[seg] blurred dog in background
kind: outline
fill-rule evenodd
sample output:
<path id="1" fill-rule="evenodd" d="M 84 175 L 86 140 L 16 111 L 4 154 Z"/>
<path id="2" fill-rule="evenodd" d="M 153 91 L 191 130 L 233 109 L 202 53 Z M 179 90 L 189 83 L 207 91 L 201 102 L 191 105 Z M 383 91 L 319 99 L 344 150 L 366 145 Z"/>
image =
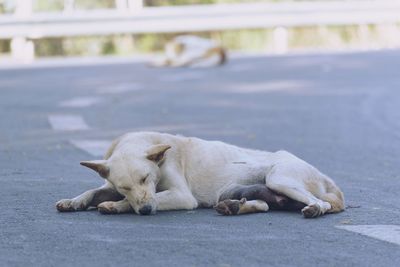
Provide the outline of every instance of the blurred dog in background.
<path id="1" fill-rule="evenodd" d="M 212 40 L 191 35 L 183 35 L 175 38 L 165 45 L 165 56 L 162 58 L 148 64 L 153 67 L 178 67 L 201 66 L 215 66 L 224 64 L 227 60 L 226 50 L 216 42 Z"/>

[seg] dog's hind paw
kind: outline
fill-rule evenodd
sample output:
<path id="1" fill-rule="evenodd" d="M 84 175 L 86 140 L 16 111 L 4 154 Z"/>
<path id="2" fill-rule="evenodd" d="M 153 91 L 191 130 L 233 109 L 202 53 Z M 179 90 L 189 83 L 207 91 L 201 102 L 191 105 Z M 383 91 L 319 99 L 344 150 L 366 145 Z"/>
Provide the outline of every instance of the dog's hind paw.
<path id="1" fill-rule="evenodd" d="M 319 216 L 322 215 L 322 211 L 320 206 L 317 204 L 313 204 L 305 207 L 301 210 L 302 213 L 305 218 L 314 218 Z"/>
<path id="2" fill-rule="evenodd" d="M 219 202 L 214 208 L 219 214 L 224 215 L 234 215 L 238 214 L 240 207 L 240 202 L 241 201 L 237 200 L 226 199 L 226 200 Z"/>
<path id="3" fill-rule="evenodd" d="M 86 206 L 82 203 L 75 201 L 72 199 L 62 199 L 56 203 L 56 207 L 58 211 L 63 212 L 68 212 L 84 210 L 86 209 Z"/>

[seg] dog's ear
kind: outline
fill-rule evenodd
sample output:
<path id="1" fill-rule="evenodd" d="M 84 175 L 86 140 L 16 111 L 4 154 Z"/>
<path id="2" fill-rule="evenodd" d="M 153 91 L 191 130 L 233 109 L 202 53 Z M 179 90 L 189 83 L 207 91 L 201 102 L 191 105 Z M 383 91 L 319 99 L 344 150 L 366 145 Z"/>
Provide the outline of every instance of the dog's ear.
<path id="1" fill-rule="evenodd" d="M 246 198 L 242 198 L 240 201 L 240 204 L 242 204 L 246 203 L 247 199 Z"/>
<path id="2" fill-rule="evenodd" d="M 84 161 L 80 162 L 80 164 L 93 170 L 99 173 L 100 176 L 104 178 L 107 178 L 109 175 L 110 170 L 108 166 L 106 165 L 107 161 L 105 160 L 94 160 L 92 161 Z"/>
<path id="3" fill-rule="evenodd" d="M 146 153 L 146 158 L 157 163 L 158 164 L 159 164 L 164 160 L 165 154 L 166 151 L 172 147 L 170 145 L 162 144 L 158 144 L 160 145 L 155 145 L 148 149 Z"/>

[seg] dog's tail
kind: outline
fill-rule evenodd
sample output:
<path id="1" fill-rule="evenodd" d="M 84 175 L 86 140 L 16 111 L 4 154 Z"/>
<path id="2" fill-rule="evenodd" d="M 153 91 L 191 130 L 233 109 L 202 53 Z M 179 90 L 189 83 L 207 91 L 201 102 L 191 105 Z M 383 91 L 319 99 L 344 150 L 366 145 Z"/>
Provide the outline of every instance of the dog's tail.
<path id="1" fill-rule="evenodd" d="M 335 213 L 343 211 L 345 208 L 345 204 L 344 197 L 343 193 L 335 183 L 328 177 L 327 178 L 324 174 L 326 188 L 326 192 L 320 196 L 321 199 L 331 204 L 332 208 L 327 212 L 331 213 Z"/>

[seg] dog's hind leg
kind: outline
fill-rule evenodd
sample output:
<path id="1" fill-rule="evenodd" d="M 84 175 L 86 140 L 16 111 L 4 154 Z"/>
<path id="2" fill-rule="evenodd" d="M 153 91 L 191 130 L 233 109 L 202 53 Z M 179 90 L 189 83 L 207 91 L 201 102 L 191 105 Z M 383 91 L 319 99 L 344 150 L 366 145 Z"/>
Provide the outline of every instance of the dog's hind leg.
<path id="1" fill-rule="evenodd" d="M 231 186 L 223 192 L 220 196 L 218 201 L 222 201 L 226 199 L 230 199 L 239 200 L 245 198 L 248 200 L 261 200 L 267 202 L 271 210 L 300 210 L 306 206 L 302 203 L 294 200 L 284 195 L 275 192 L 271 190 L 264 184 L 244 185 L 236 184 Z"/>
<path id="2" fill-rule="evenodd" d="M 268 205 L 265 201 L 259 200 L 251 200 L 247 201 L 246 198 L 243 198 L 239 200 L 226 199 L 218 203 L 214 208 L 217 212 L 223 215 L 235 215 L 260 212 L 265 212 L 269 210 L 269 206 Z"/>
<path id="3" fill-rule="evenodd" d="M 345 208 L 345 202 L 343 193 L 337 185 L 330 178 L 323 174 L 321 174 L 322 179 L 324 182 L 325 191 L 320 197 L 321 199 L 330 203 L 332 207 L 330 207 L 332 208 L 326 212 L 328 213 L 337 213 L 343 211 Z"/>
<path id="4" fill-rule="evenodd" d="M 228 215 L 245 213 L 263 211 L 267 211 L 268 209 L 265 210 L 264 205 L 258 206 L 254 204 L 265 202 L 269 207 L 269 209 L 276 210 L 300 210 L 306 206 L 303 203 L 296 201 L 285 196 L 276 193 L 269 189 L 265 184 L 243 185 L 235 184 L 223 191 L 219 198 L 219 202 L 215 207 L 216 211 L 222 214 Z M 246 210 L 246 212 L 239 212 L 239 204 L 238 200 L 246 199 L 246 205 L 243 206 L 242 210 Z M 259 211 L 256 207 L 260 207 Z M 254 203 L 250 201 L 256 201 Z"/>
<path id="5" fill-rule="evenodd" d="M 320 216 L 332 209 L 331 204 L 318 198 L 306 189 L 302 183 L 295 179 L 282 176 L 273 175 L 273 176 L 267 178 L 266 183 L 267 187 L 274 191 L 286 196 L 294 200 L 305 204 L 305 207 L 301 210 L 305 218 L 312 218 Z"/>
<path id="6" fill-rule="evenodd" d="M 227 60 L 225 51 L 221 48 L 219 47 L 215 47 L 217 48 L 212 48 L 207 50 L 201 55 L 193 58 L 189 58 L 185 57 L 182 55 L 180 56 L 178 61 L 172 64 L 173 67 L 187 67 L 201 62 L 205 60 L 209 59 L 214 56 L 218 56 L 218 63 L 216 64 L 220 65 L 224 64 Z"/>
<path id="7" fill-rule="evenodd" d="M 57 210 L 61 212 L 80 211 L 88 209 L 90 207 L 97 207 L 101 203 L 107 201 L 118 201 L 124 198 L 121 194 L 119 194 L 111 184 L 108 183 L 99 188 L 89 190 L 78 196 L 72 199 L 63 199 L 57 202 L 56 205 Z"/>

